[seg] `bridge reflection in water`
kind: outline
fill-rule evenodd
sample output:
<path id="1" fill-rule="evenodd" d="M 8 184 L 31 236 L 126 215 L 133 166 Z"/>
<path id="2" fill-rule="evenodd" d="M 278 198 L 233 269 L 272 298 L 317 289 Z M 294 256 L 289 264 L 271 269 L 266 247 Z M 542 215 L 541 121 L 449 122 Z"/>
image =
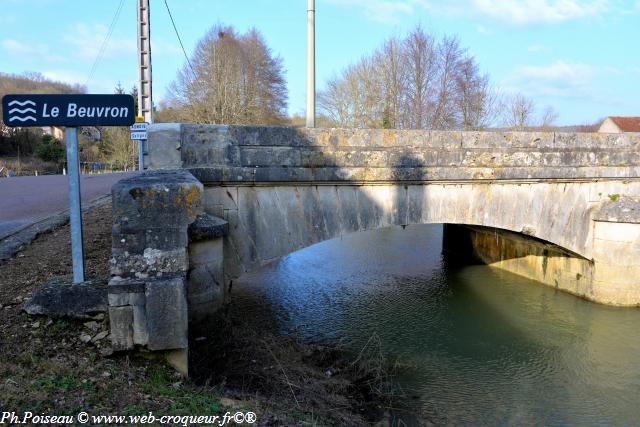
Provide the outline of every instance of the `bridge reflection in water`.
<path id="1" fill-rule="evenodd" d="M 442 225 L 427 225 L 389 228 L 356 234 L 318 244 L 291 254 L 257 271 L 243 276 L 233 289 L 234 304 L 252 315 L 265 315 L 265 306 L 283 332 L 297 331 L 304 340 L 325 343 L 342 342 L 357 353 L 373 334 L 380 337 L 384 353 L 404 366 L 397 380 L 411 398 L 405 400 L 416 418 L 443 424 L 506 424 L 637 425 L 640 421 L 636 398 L 640 385 L 640 311 L 633 308 L 612 308 L 580 299 L 507 272 L 481 265 L 464 266 L 453 264 L 442 257 Z"/>

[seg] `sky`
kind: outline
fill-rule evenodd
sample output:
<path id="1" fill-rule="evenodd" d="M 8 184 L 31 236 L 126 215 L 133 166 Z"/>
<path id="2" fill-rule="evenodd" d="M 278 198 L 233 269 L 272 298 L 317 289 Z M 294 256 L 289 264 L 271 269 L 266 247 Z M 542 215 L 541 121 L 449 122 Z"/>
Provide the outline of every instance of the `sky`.
<path id="1" fill-rule="evenodd" d="M 316 22 L 317 88 L 321 91 L 327 80 L 336 75 L 346 66 L 369 54 L 391 36 L 402 36 L 418 25 L 436 36 L 455 35 L 488 75 L 493 86 L 503 94 L 521 93 L 533 99 L 541 112 L 549 104 L 559 113 L 558 125 L 589 124 L 609 115 L 640 115 L 640 0 L 316 0 Z M 137 83 L 136 35 L 136 0 L 126 0 L 99 61 L 94 64 L 121 0 L 0 0 L 0 73 L 38 72 L 55 80 L 86 85 L 90 93 L 111 93 L 119 82 L 127 89 Z M 216 23 L 232 25 L 242 33 L 253 26 L 262 33 L 273 53 L 282 57 L 289 90 L 289 114 L 304 114 L 306 100 L 306 0 L 167 0 L 186 50 L 190 56 L 199 39 Z M 165 0 L 151 0 L 151 24 L 154 100 L 156 104 L 168 96 L 167 89 L 185 60 L 165 7 Z"/>

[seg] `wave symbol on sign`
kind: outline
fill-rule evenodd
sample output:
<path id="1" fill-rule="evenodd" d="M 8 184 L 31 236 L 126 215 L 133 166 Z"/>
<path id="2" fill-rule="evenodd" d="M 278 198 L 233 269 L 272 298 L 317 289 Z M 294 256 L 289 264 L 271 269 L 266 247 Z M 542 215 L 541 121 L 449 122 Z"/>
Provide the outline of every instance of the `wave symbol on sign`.
<path id="1" fill-rule="evenodd" d="M 16 101 L 18 100 L 14 100 L 8 103 L 9 108 L 15 105 L 21 107 L 27 107 L 22 109 L 18 108 L 13 108 L 9 110 L 8 121 L 18 121 L 22 122 L 31 121 L 36 121 L 36 117 L 29 115 L 24 116 L 22 115 L 32 113 L 34 114 L 36 113 L 35 106 L 36 108 L 36 103 L 30 100 L 26 100 L 22 102 Z"/>

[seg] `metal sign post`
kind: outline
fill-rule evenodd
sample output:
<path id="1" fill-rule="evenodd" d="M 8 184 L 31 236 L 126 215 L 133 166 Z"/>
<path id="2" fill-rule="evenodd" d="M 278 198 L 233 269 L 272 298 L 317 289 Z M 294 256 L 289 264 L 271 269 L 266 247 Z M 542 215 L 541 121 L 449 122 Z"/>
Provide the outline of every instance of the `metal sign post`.
<path id="1" fill-rule="evenodd" d="M 69 207 L 70 223 L 73 270 L 73 284 L 81 283 L 85 281 L 84 268 L 83 234 L 81 211 L 81 202 L 80 179 L 78 145 L 77 128 L 73 127 L 69 127 L 65 129 L 68 176 L 68 189 Z"/>
<path id="2" fill-rule="evenodd" d="M 146 139 L 140 139 L 142 140 L 138 140 L 138 153 L 139 167 L 139 171 L 142 172 L 144 171 L 144 145 L 146 141 Z"/>
<path id="3" fill-rule="evenodd" d="M 6 95 L 2 98 L 3 120 L 6 126 L 17 127 L 66 126 L 66 147 L 71 237 L 73 270 L 73 284 L 85 282 L 80 182 L 80 163 L 78 147 L 78 126 L 130 126 L 134 121 L 134 101 L 131 95 L 35 95 L 21 94 L 19 95 Z"/>

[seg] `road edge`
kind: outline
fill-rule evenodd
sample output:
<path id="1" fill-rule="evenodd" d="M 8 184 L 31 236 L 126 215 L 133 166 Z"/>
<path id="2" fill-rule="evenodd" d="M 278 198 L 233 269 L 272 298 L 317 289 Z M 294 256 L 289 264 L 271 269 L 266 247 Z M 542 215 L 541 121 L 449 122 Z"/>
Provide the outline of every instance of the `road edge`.
<path id="1" fill-rule="evenodd" d="M 25 246 L 28 245 L 40 235 L 46 233 L 50 232 L 68 223 L 69 221 L 69 210 L 65 209 L 54 214 L 46 218 L 31 224 L 1 239 L 0 240 L 0 266 L 8 261 L 19 251 Z M 111 201 L 111 195 L 107 194 L 94 199 L 81 209 L 84 212 L 103 206 Z"/>

